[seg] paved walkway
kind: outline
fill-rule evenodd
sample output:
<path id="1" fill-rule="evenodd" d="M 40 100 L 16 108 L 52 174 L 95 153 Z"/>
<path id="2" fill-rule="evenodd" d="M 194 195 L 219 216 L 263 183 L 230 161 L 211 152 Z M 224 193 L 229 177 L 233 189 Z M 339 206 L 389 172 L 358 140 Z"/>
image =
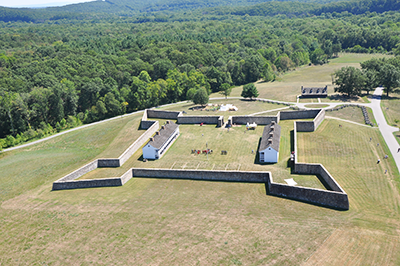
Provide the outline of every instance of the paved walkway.
<path id="1" fill-rule="evenodd" d="M 393 133 L 394 132 L 399 131 L 399 128 L 393 127 L 387 124 L 387 122 L 385 118 L 382 110 L 380 106 L 381 102 L 381 96 L 383 91 L 383 87 L 379 87 L 374 91 L 373 97 L 369 106 L 372 110 L 376 121 L 378 125 L 382 135 L 386 143 L 390 150 L 391 154 L 395 161 L 398 169 L 400 173 L 400 153 L 397 152 L 400 147 Z"/>

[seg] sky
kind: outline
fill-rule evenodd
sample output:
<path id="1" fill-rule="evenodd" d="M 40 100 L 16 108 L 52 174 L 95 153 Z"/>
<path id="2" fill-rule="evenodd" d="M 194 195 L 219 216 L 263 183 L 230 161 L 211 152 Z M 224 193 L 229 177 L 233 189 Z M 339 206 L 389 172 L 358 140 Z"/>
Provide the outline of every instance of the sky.
<path id="1" fill-rule="evenodd" d="M 9 7 L 40 7 L 57 6 L 61 6 L 69 4 L 73 4 L 86 2 L 95 1 L 93 0 L 0 0 L 0 6 Z"/>

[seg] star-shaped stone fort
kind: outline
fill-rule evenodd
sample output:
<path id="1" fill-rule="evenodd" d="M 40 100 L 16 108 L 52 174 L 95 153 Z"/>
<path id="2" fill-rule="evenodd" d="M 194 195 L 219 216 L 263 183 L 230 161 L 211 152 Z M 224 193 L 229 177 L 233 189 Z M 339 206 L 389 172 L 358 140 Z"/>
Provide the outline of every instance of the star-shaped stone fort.
<path id="1" fill-rule="evenodd" d="M 322 164 L 297 162 L 298 153 L 297 144 L 297 132 L 314 132 L 325 117 L 325 109 L 313 110 L 281 111 L 275 116 L 231 116 L 225 124 L 223 116 L 191 116 L 175 111 L 163 111 L 151 109 L 146 109 L 143 114 L 141 128 L 146 130 L 137 140 L 128 147 L 119 158 L 97 159 L 58 180 L 53 183 L 53 190 L 116 186 L 122 186 L 133 177 L 152 178 L 186 179 L 195 180 L 223 181 L 257 183 L 265 183 L 267 195 L 282 197 L 336 209 L 349 210 L 348 196 Z M 97 168 L 120 167 L 137 151 L 144 146 L 143 152 L 146 153 L 146 146 L 153 147 L 151 151 L 154 155 L 154 160 L 162 157 L 167 151 L 170 146 L 179 136 L 179 124 L 216 124 L 218 128 L 224 126 L 229 127 L 236 124 L 249 124 L 266 125 L 268 129 L 264 129 L 262 144 L 259 149 L 260 157 L 263 152 L 263 161 L 268 155 L 268 149 L 272 148 L 279 153 L 279 147 L 276 143 L 279 139 L 278 132 L 273 127 L 279 128 L 279 120 L 294 120 L 294 152 L 292 158 L 294 173 L 298 174 L 319 175 L 328 190 L 282 184 L 273 181 L 272 173 L 268 171 L 243 171 L 176 169 L 144 168 L 131 168 L 120 177 L 83 180 L 76 179 Z M 150 119 L 159 119 L 176 120 L 178 123 L 169 122 L 160 129 L 159 121 Z M 304 121 L 299 119 L 309 119 Z"/>

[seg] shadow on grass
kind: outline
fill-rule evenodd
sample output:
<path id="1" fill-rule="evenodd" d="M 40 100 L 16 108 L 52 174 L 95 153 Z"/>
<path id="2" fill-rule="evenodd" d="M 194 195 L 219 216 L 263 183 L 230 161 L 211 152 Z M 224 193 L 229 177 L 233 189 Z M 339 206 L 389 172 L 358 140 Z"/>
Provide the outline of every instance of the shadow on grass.
<path id="1" fill-rule="evenodd" d="M 139 161 L 143 162 L 144 158 L 143 159 L 143 154 L 136 160 Z M 156 161 L 156 159 L 145 159 L 148 161 Z"/>
<path id="2" fill-rule="evenodd" d="M 328 99 L 337 101 L 346 102 L 356 101 L 360 98 L 357 96 L 349 96 L 345 95 L 335 94 L 336 95 L 332 95 L 327 97 Z"/>
<path id="3" fill-rule="evenodd" d="M 317 95 L 319 96 L 315 95 L 317 96 L 299 96 L 299 99 L 316 99 L 320 98 L 322 99 L 329 98 L 329 96 L 321 96 Z"/>
<path id="4" fill-rule="evenodd" d="M 319 180 L 326 190 L 330 191 L 334 191 L 329 185 L 322 177 L 320 174 L 316 174 L 316 176 Z"/>
<path id="5" fill-rule="evenodd" d="M 400 132 L 396 132 L 394 133 L 393 133 L 399 145 L 400 145 Z"/>
<path id="6" fill-rule="evenodd" d="M 400 98 L 400 97 L 394 96 L 389 96 L 391 95 L 387 96 L 386 94 L 382 94 L 381 99 L 384 100 L 399 100 Z"/>
<path id="7" fill-rule="evenodd" d="M 290 133 L 290 150 L 293 151 L 295 150 L 294 143 L 294 130 L 291 130 Z"/>
<path id="8" fill-rule="evenodd" d="M 243 98 L 239 100 L 242 101 L 249 102 L 256 101 L 255 97 L 253 100 L 253 98 L 249 99 L 247 98 Z"/>
<path id="9" fill-rule="evenodd" d="M 290 149 L 291 153 L 295 150 L 294 141 L 294 130 L 291 130 L 290 133 Z M 289 156 L 289 159 L 287 161 L 287 168 L 290 168 L 290 173 L 293 174 L 294 174 L 294 170 L 293 165 L 294 167 L 294 160 L 293 162 Z"/>

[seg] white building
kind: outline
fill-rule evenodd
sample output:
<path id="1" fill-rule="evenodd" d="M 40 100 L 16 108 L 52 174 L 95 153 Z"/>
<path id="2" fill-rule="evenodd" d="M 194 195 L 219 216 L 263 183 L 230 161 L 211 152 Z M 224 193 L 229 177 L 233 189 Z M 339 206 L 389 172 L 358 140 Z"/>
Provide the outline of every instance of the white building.
<path id="1" fill-rule="evenodd" d="M 179 135 L 179 125 L 176 124 L 168 120 L 167 123 L 161 127 L 161 128 L 150 140 L 142 149 L 143 153 L 143 159 L 158 159 L 162 157 L 170 146 L 176 140 Z"/>
<path id="2" fill-rule="evenodd" d="M 279 150 L 281 130 L 281 127 L 273 121 L 272 123 L 266 126 L 265 127 L 263 133 L 262 138 L 259 149 L 259 159 L 261 163 L 277 163 L 279 158 Z"/>

